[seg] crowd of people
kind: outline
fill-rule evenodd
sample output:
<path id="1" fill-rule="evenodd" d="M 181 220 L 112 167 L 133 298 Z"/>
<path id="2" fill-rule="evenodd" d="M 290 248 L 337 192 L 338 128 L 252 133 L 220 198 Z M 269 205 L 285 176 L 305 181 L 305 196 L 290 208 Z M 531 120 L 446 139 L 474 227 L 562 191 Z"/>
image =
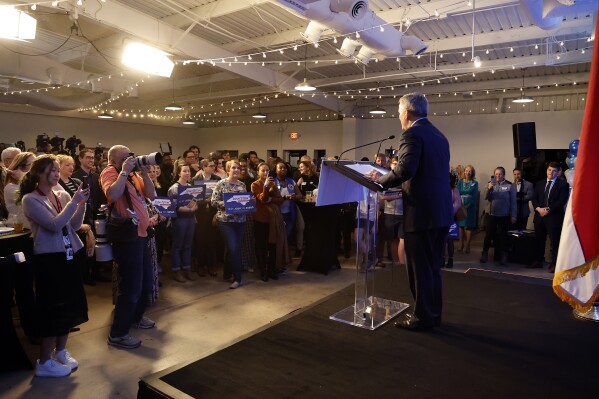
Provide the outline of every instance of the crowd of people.
<path id="1" fill-rule="evenodd" d="M 115 312 L 107 341 L 108 345 L 131 350 L 141 345 L 141 340 L 129 334 L 131 328 L 152 329 L 156 323 L 144 315 L 147 308 L 158 299 L 163 256 L 170 253 L 170 278 L 177 284 L 190 284 L 202 276 L 216 276 L 219 263 L 223 265 L 222 277 L 232 290 L 242 286 L 244 270 L 265 282 L 281 278 L 291 260 L 291 246 L 300 257 L 303 246 L 304 219 L 295 202 L 316 191 L 320 183 L 317 165 L 307 156 L 301 157 L 296 167 L 275 156 L 262 161 L 254 150 L 232 158 L 228 152 L 212 152 L 203 158 L 198 146 L 191 146 L 178 158 L 165 154 L 160 165 L 141 164 L 127 146 L 115 145 L 108 150 L 105 162 L 92 149 L 82 148 L 75 158 L 69 155 L 35 154 L 10 147 L 1 152 L 0 217 L 31 230 L 31 244 L 16 295 L 24 333 L 31 338 L 40 337 L 40 354 L 35 371 L 37 376 L 66 377 L 79 365 L 66 348 L 69 333 L 87 320 L 87 304 L 83 284 L 113 281 Z M 352 248 L 352 231 L 361 258 L 356 260 L 362 272 L 377 265 L 382 267 L 386 244 L 390 262 L 407 265 L 416 311 L 399 322 L 398 327 L 413 329 L 431 328 L 441 323 L 441 286 L 439 268 L 453 266 L 454 242 L 446 236 L 449 224 L 456 222 L 460 230 L 457 253 L 470 253 L 473 232 L 479 227 L 479 187 L 474 166 L 457 167 L 448 174 L 449 150 L 447 140 L 426 118 L 428 104 L 422 95 L 407 95 L 400 100 L 400 119 L 405 130 L 397 156 L 375 154 L 375 163 L 389 171 L 386 175 L 372 176 L 388 189 L 375 197 L 378 207 L 358 207 L 357 202 L 341 204 L 337 227 L 337 250 L 349 259 Z M 568 190 L 566 182 L 558 178 L 559 164 L 549 163 L 546 178 L 533 187 L 516 167 L 513 184 L 505 179 L 505 169 L 498 166 L 483 192 L 485 237 L 480 262 L 485 263 L 492 244 L 501 265 L 507 263 L 507 229 L 524 229 L 530 212 L 529 201 L 533 203 L 536 240 L 535 261 L 530 267 L 542 267 L 547 233 L 551 240 L 551 269 L 554 268 Z M 93 256 L 97 221 L 102 219 L 110 226 L 113 260 L 111 270 L 103 270 Z M 247 195 L 255 200 L 255 209 L 232 213 L 226 204 L 231 195 Z M 176 216 L 167 218 L 151 201 L 157 197 L 171 198 Z M 181 191 L 196 186 L 204 186 L 204 197 L 182 202 Z M 373 237 L 373 224 L 378 211 L 378 237 Z M 457 221 L 456 216 L 462 207 L 465 214 Z M 376 241 L 376 251 L 367 250 Z M 426 184 L 417 184 L 421 179 L 429 179 Z"/>

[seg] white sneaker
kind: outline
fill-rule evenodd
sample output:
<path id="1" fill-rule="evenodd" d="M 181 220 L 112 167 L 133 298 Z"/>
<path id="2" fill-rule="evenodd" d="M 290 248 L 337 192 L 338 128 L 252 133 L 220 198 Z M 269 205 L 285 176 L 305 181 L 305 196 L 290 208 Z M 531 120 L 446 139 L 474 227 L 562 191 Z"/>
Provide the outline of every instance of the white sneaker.
<path id="1" fill-rule="evenodd" d="M 62 364 L 56 360 L 52 358 L 41 364 L 38 358 L 35 369 L 35 375 L 39 377 L 62 377 L 70 375 L 71 371 L 72 371 L 70 366 Z"/>
<path id="2" fill-rule="evenodd" d="M 74 370 L 78 368 L 78 362 L 71 355 L 68 350 L 64 349 L 60 351 L 55 351 L 53 357 L 55 359 L 62 364 L 65 365 L 69 366 L 72 370 Z"/>

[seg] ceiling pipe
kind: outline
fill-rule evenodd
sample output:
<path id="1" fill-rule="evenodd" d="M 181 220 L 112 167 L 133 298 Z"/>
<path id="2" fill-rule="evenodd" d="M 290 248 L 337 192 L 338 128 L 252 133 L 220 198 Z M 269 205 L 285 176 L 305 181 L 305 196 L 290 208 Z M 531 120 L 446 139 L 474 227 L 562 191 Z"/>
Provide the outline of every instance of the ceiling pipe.
<path id="1" fill-rule="evenodd" d="M 558 28 L 566 17 L 575 17 L 579 14 L 592 13 L 599 10 L 599 1 L 595 0 L 577 0 L 576 2 L 569 0 L 520 0 L 533 25 L 545 30 L 552 30 Z"/>
<path id="2" fill-rule="evenodd" d="M 393 57 L 405 55 L 407 49 L 414 54 L 419 54 L 427 50 L 427 45 L 417 37 L 405 34 L 398 30 L 371 11 L 368 6 L 368 2 L 364 0 L 320 0 L 306 4 L 301 13 L 311 21 L 303 37 L 314 43 L 318 41 L 325 27 L 334 30 L 339 34 L 346 35 L 358 32 L 355 41 L 367 48 L 362 53 L 359 59 L 366 64 L 371 58 L 383 59 L 387 57 Z M 297 6 L 289 4 L 289 0 L 277 0 L 283 4 L 297 11 Z"/>

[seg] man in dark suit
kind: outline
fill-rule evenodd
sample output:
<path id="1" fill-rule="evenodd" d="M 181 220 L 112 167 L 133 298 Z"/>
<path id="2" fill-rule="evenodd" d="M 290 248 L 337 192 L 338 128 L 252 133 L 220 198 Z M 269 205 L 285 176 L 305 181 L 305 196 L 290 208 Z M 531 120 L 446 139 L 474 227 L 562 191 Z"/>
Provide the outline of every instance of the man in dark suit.
<path id="1" fill-rule="evenodd" d="M 514 181 L 513 185 L 516 190 L 517 206 L 517 219 L 514 228 L 521 231 L 526 229 L 528 218 L 530 214 L 529 202 L 531 201 L 534 195 L 534 188 L 532 183 L 523 179 L 521 170 L 518 168 L 514 168 L 513 171 Z"/>
<path id="2" fill-rule="evenodd" d="M 427 119 L 428 103 L 424 95 L 420 93 L 412 93 L 403 96 L 399 102 L 399 118 L 404 131 L 399 145 L 398 164 L 386 175 L 378 177 L 378 181 L 387 188 L 401 186 L 403 192 L 404 212 L 404 238 L 410 290 L 415 301 L 413 314 L 405 314 L 403 319 L 395 323 L 395 327 L 413 330 L 425 330 L 440 325 L 442 308 L 442 288 L 441 269 L 443 265 L 443 254 L 448 234 L 448 229 L 453 221 L 452 194 L 449 181 L 450 159 L 449 143 L 445 136 Z"/>
<path id="3" fill-rule="evenodd" d="M 94 172 L 95 163 L 94 150 L 89 148 L 85 148 L 79 152 L 79 161 L 80 167 L 72 173 L 72 177 L 81 180 L 87 179 L 87 183 L 90 189 L 90 193 L 87 204 L 83 223 L 90 225 L 95 236 L 96 233 L 94 222 L 97 216 L 100 206 L 107 203 L 106 197 L 101 187 L 98 174 Z M 105 277 L 100 270 L 100 266 L 93 257 L 88 257 L 84 265 L 83 276 L 86 283 L 93 285 L 96 281 L 105 282 L 113 281 L 109 277 Z"/>
<path id="4" fill-rule="evenodd" d="M 553 273 L 555 269 L 560 238 L 564 216 L 564 209 L 569 197 L 569 186 L 567 182 L 557 177 L 560 169 L 559 163 L 555 162 L 550 162 L 547 168 L 547 178 L 537 182 L 534 196 L 532 200 L 535 211 L 534 221 L 535 227 L 535 261 L 527 267 L 532 268 L 542 268 L 545 251 L 545 245 L 547 234 L 549 234 L 551 246 L 551 260 L 549 272 Z"/>

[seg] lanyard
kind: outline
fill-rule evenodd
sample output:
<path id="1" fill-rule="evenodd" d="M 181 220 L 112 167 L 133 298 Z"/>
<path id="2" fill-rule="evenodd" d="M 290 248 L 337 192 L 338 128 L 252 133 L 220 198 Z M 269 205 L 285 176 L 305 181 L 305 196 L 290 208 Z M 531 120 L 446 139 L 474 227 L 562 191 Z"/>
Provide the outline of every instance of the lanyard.
<path id="1" fill-rule="evenodd" d="M 62 205 L 53 190 L 50 190 L 53 195 L 56 202 L 56 206 L 48 197 L 48 199 L 50 203 L 57 213 L 59 215 L 62 210 Z M 38 188 L 36 188 L 36 190 L 40 195 L 45 196 L 47 196 Z"/>

